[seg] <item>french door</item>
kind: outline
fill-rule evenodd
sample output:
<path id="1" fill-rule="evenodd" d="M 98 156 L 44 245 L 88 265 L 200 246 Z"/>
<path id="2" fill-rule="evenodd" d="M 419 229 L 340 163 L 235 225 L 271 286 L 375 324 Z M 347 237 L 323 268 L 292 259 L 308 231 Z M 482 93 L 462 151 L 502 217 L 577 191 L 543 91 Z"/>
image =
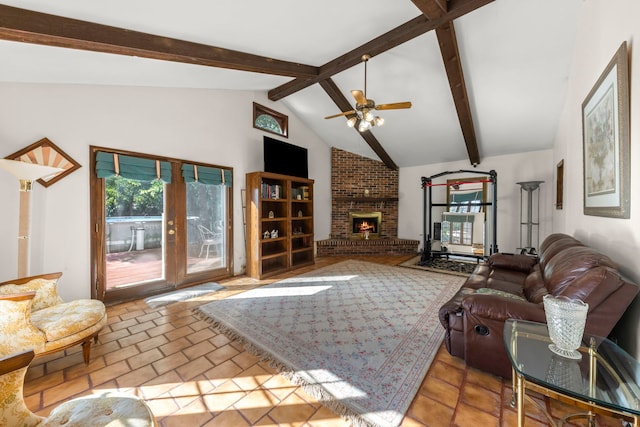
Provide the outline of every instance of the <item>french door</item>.
<path id="1" fill-rule="evenodd" d="M 230 276 L 232 272 L 232 171 L 228 168 L 142 154 L 91 147 L 91 219 L 92 296 L 107 302 L 125 301 Z"/>

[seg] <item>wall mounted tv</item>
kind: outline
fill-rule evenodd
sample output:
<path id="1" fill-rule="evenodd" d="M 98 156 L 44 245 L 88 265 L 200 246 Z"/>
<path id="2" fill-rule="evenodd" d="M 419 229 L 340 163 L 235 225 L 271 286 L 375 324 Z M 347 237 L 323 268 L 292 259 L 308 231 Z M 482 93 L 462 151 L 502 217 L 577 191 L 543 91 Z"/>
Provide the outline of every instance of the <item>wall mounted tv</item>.
<path id="1" fill-rule="evenodd" d="M 308 156 L 307 149 L 268 137 L 264 136 L 263 148 L 264 158 L 264 171 L 274 173 L 306 178 L 308 178 Z"/>

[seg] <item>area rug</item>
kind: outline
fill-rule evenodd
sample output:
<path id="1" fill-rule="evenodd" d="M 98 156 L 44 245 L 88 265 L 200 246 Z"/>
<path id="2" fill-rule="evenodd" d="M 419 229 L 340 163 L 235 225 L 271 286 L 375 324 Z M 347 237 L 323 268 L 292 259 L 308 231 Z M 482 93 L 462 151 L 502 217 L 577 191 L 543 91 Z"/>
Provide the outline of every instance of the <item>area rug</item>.
<path id="1" fill-rule="evenodd" d="M 442 258 L 433 258 L 421 263 L 421 255 L 410 259 L 400 264 L 400 266 L 422 270 L 467 277 L 473 272 L 478 264 L 476 261 L 465 261 Z"/>
<path id="2" fill-rule="evenodd" d="M 398 426 L 412 401 L 442 341 L 444 330 L 438 320 L 438 310 L 461 286 L 463 278 L 361 261 L 349 260 L 203 305 L 195 310 L 228 336 L 241 341 L 249 351 L 270 362 L 286 376 L 335 412 L 345 417 L 355 426 Z"/>
<path id="3" fill-rule="evenodd" d="M 166 305 L 174 302 L 181 301 L 205 295 L 226 288 L 214 282 L 206 283 L 154 296 L 145 299 L 145 301 L 149 306 L 154 308 Z"/>

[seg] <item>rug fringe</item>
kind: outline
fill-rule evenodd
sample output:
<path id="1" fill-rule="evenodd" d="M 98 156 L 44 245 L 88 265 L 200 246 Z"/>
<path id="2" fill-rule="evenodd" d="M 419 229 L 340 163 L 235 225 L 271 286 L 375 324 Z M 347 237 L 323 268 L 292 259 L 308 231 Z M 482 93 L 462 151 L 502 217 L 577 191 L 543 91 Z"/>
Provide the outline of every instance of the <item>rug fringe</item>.
<path id="1" fill-rule="evenodd" d="M 352 427 L 389 427 L 377 424 L 364 419 L 361 415 L 349 409 L 337 400 L 321 386 L 306 381 L 296 374 L 296 372 L 286 365 L 274 359 L 272 355 L 222 323 L 211 318 L 198 307 L 192 309 L 192 312 L 201 319 L 210 323 L 213 328 L 217 329 L 229 339 L 240 342 L 248 352 L 257 357 L 262 361 L 267 362 L 279 373 L 293 383 L 299 386 L 307 393 L 319 400 L 319 402 L 350 423 Z"/>

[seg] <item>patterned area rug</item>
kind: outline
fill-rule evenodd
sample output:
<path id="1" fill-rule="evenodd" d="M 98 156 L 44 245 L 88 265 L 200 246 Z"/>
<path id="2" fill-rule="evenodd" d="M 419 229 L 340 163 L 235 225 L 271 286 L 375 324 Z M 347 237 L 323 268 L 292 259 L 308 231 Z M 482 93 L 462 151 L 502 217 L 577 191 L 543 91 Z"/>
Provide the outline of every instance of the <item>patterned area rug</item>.
<path id="1" fill-rule="evenodd" d="M 355 426 L 399 426 L 442 341 L 444 331 L 438 320 L 438 310 L 461 286 L 463 278 L 360 261 L 350 260 L 203 305 L 196 310 L 227 335 L 244 343 L 248 350 L 270 362 L 295 383 L 300 385 L 331 409 L 344 416 Z"/>

